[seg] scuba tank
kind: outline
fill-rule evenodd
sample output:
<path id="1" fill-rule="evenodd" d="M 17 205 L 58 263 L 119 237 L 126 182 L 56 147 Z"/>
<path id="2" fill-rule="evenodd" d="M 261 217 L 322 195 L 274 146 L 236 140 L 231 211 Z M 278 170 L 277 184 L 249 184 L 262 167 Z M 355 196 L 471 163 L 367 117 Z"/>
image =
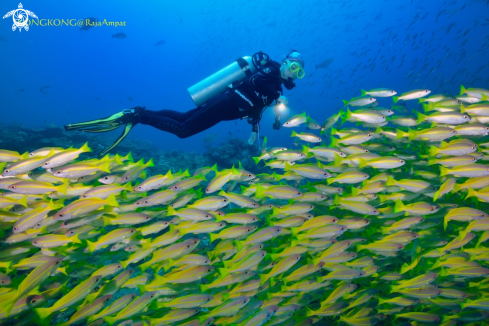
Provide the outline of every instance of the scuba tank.
<path id="1" fill-rule="evenodd" d="M 246 56 L 239 58 L 229 65 L 187 89 L 192 99 L 197 106 L 200 106 L 206 103 L 209 99 L 218 94 L 224 93 L 228 89 L 229 85 L 235 84 L 250 76 L 267 63 L 269 59 L 268 55 L 267 55 L 260 51 L 252 56 L 254 57 Z"/>

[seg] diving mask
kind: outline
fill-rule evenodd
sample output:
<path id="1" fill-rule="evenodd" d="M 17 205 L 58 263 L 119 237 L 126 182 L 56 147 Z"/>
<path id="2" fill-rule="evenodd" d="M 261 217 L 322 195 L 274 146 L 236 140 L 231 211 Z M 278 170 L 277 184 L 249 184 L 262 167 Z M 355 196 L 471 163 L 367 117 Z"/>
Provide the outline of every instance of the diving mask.
<path id="1" fill-rule="evenodd" d="M 294 75 L 295 78 L 301 79 L 305 76 L 305 72 L 301 65 L 297 62 L 293 61 L 290 61 L 289 64 L 288 68 L 290 72 Z"/>

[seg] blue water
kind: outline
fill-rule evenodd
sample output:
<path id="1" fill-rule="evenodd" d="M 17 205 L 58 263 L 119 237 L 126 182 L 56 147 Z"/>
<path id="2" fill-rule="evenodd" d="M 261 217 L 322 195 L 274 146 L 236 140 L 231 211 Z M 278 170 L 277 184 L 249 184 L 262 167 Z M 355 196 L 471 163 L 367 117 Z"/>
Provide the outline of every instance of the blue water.
<path id="1" fill-rule="evenodd" d="M 291 100 L 284 118 L 304 111 L 320 123 L 343 106 L 341 100 L 360 95 L 360 89 L 387 87 L 401 93 L 418 88 L 428 88 L 434 94 L 443 92 L 457 94 L 461 83 L 468 87 L 487 87 L 489 80 L 487 61 L 489 44 L 489 0 L 445 1 L 321 1 L 78 1 L 24 1 L 22 6 L 42 19 L 79 19 L 94 17 L 100 20 L 126 22 L 126 27 L 96 27 L 81 33 L 78 27 L 60 26 L 31 26 L 29 31 L 12 32 L 12 17 L 0 20 L 0 111 L 2 122 L 22 122 L 25 126 L 38 127 L 48 124 L 62 125 L 106 116 L 126 108 L 140 105 L 152 110 L 171 109 L 182 111 L 195 108 L 186 88 L 241 57 L 262 50 L 279 62 L 292 48 L 300 51 L 305 58 L 306 78 L 296 81 L 296 88 L 283 94 Z M 202 150 L 202 137 L 209 134 L 247 138 L 252 128 L 244 121 L 222 123 L 196 136 L 183 140 L 147 126 L 138 125 L 128 137 L 149 140 L 162 149 Z M 290 129 L 272 130 L 273 114 L 270 108 L 261 120 L 262 134 L 267 135 L 271 146 L 291 144 Z M 18 1 L 5 0 L 0 3 L 1 16 L 18 7 Z M 334 59 L 327 68 L 315 68 L 327 59 Z M 112 38 L 111 34 L 121 32 L 128 35 L 125 39 Z M 392 99 L 380 99 L 380 105 L 390 107 Z M 164 46 L 154 46 L 158 40 L 165 40 Z"/>

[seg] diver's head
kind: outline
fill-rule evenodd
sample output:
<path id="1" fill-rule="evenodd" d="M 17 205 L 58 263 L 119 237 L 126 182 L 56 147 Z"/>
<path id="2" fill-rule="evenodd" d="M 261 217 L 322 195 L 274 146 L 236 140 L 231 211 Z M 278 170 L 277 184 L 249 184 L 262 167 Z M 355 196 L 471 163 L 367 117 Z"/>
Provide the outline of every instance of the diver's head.
<path id="1" fill-rule="evenodd" d="M 284 86 L 288 89 L 292 89 L 296 85 L 292 82 L 296 79 L 300 79 L 305 76 L 304 65 L 304 61 L 302 56 L 298 51 L 292 51 L 283 59 L 280 70 Z"/>

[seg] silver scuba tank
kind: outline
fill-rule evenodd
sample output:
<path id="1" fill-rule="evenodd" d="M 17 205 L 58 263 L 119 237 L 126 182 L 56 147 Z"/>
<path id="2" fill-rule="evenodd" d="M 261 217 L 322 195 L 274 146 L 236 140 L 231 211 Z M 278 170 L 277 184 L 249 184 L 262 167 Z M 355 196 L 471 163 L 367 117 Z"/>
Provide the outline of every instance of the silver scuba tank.
<path id="1" fill-rule="evenodd" d="M 192 86 L 187 89 L 196 106 L 200 106 L 207 102 L 209 99 L 218 94 L 224 93 L 228 88 L 228 86 L 234 82 L 238 82 L 253 74 L 257 70 L 252 61 L 252 57 L 248 56 L 241 57 L 234 62 L 208 77 Z"/>

